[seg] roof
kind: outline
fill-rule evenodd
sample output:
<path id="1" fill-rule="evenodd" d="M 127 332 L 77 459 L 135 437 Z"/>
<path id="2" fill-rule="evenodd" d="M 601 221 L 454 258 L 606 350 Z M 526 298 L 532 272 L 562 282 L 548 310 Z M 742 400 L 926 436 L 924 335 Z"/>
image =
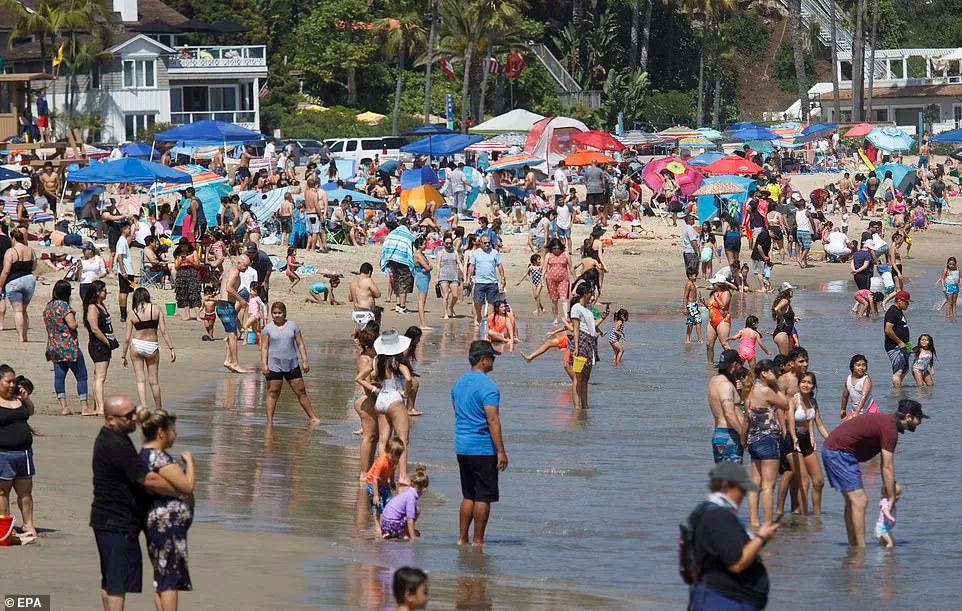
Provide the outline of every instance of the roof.
<path id="1" fill-rule="evenodd" d="M 873 93 L 873 98 L 902 98 L 925 97 L 955 97 L 962 96 L 962 85 L 933 85 L 874 88 Z M 848 89 L 839 89 L 840 100 L 847 101 L 852 100 L 852 91 Z M 822 102 L 829 102 L 834 100 L 832 90 L 819 95 L 818 99 Z"/>
<path id="2" fill-rule="evenodd" d="M 133 42 L 139 40 L 144 41 L 151 45 L 156 47 L 166 53 L 173 53 L 175 50 L 143 34 L 137 34 L 118 44 L 106 50 L 112 53 L 117 53 L 122 49 Z"/>
<path id="3" fill-rule="evenodd" d="M 19 74 L 0 74 L 0 82 L 21 82 L 28 81 L 51 80 L 55 80 L 54 76 L 44 73 L 21 73 Z"/>
<path id="4" fill-rule="evenodd" d="M 162 2 L 161 0 L 138 0 L 138 20 L 137 25 L 141 25 L 149 23 L 153 21 L 158 21 L 177 26 L 188 20 L 186 16 Z"/>

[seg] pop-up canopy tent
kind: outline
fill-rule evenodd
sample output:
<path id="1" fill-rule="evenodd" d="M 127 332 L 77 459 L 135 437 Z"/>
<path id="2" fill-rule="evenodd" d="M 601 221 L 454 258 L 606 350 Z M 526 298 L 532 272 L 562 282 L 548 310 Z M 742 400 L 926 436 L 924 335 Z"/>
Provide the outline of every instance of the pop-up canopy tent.
<path id="1" fill-rule="evenodd" d="M 515 109 L 508 112 L 483 122 L 469 129 L 469 133 L 481 135 L 494 135 L 511 132 L 526 132 L 530 131 L 535 123 L 547 118 L 539 114 L 523 109 Z"/>
<path id="2" fill-rule="evenodd" d="M 550 168 L 555 167 L 559 161 L 578 150 L 580 146 L 571 139 L 574 134 L 588 131 L 587 126 L 580 121 L 566 117 L 550 117 L 536 122 L 530 130 L 523 150 L 532 156 L 544 159 L 544 163 L 533 167 L 547 174 Z"/>
<path id="3" fill-rule="evenodd" d="M 127 143 L 120 146 L 120 151 L 127 157 L 142 157 L 147 158 L 152 155 L 153 149 L 150 145 L 136 142 L 130 142 L 132 143 Z"/>
<path id="4" fill-rule="evenodd" d="M 94 184 L 110 184 L 125 183 L 145 185 L 151 185 L 157 182 L 173 183 L 182 184 L 191 182 L 191 175 L 168 167 L 164 165 L 135 158 L 129 157 L 94 165 L 67 174 L 66 182 Z"/>
<path id="5" fill-rule="evenodd" d="M 429 136 L 399 148 L 401 152 L 438 157 L 460 153 L 467 147 L 483 140 L 482 136 L 459 134 L 443 134 L 435 136 Z"/>
<path id="6" fill-rule="evenodd" d="M 204 120 L 180 126 L 155 134 L 155 141 L 166 142 L 185 142 L 188 146 L 230 144 L 241 144 L 255 142 L 265 139 L 263 135 L 258 132 L 244 128 L 234 124 L 221 121 Z"/>

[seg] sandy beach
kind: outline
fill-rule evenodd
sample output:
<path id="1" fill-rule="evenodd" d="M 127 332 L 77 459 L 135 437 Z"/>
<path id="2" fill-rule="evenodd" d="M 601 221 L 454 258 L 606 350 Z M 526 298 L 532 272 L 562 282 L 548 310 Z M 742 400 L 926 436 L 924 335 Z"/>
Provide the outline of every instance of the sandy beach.
<path id="1" fill-rule="evenodd" d="M 46 272 L 30 307 L 32 326 L 28 345 L 17 344 L 10 309 L 0 338 L 1 360 L 35 381 L 37 413 L 30 421 L 40 435 L 33 440 L 38 472 L 34 489 L 36 520 L 42 536 L 31 546 L 4 549 L 3 579 L 5 592 L 51 594 L 56 609 L 99 609 L 99 570 L 97 550 L 88 524 L 91 496 L 91 451 L 101 418 L 62 417 L 53 392 L 51 366 L 44 359 L 45 336 L 41 313 L 59 272 Z M 222 524 L 199 521 L 190 530 L 190 568 L 196 589 L 180 598 L 185 608 L 212 609 L 297 608 L 309 606 L 304 597 L 318 584 L 308 583 L 303 564 L 326 553 L 325 536 L 311 537 L 274 532 L 258 533 L 242 532 Z M 670 227 L 660 220 L 645 218 L 643 228 L 654 230 L 660 239 L 618 240 L 604 252 L 609 271 L 604 284 L 604 300 L 633 312 L 659 304 L 680 305 L 683 280 L 679 227 Z M 201 342 L 202 323 L 169 316 L 168 321 L 177 351 L 177 363 L 170 364 L 164 349 L 160 371 L 165 403 L 191 397 L 201 385 L 233 376 L 222 368 L 223 344 Z M 352 350 L 350 305 L 334 306 L 303 303 L 312 278 L 308 276 L 293 295 L 288 295 L 289 282 L 282 273 L 273 275 L 271 298 L 287 302 L 290 319 L 299 323 L 309 344 L 329 344 L 341 353 Z M 921 266 L 941 266 L 947 256 L 956 254 L 962 227 L 933 224 L 925 233 L 917 233 L 906 271 L 909 278 Z M 505 236 L 508 294 L 515 311 L 523 321 L 532 317 L 529 285 L 513 286 L 526 271 L 529 255 L 523 233 Z M 379 249 L 374 245 L 325 254 L 298 252 L 298 258 L 309 264 L 339 271 L 347 276 L 335 296 L 345 302 L 347 282 L 363 261 L 370 261 L 377 267 Z M 774 267 L 773 283 L 787 281 L 803 289 L 850 278 L 847 264 L 816 263 L 814 268 L 803 270 L 792 262 Z M 117 357 L 110 366 L 107 391 L 136 397 L 134 371 L 123 369 Z M 128 597 L 129 608 L 144 609 L 152 607 L 149 562 L 144 556 L 144 595 Z M 806 193 L 839 177 L 831 175 L 793 177 L 794 184 Z M 381 327 L 403 329 L 417 321 L 415 314 L 399 315 L 387 309 Z M 432 295 L 428 301 L 428 323 L 441 329 L 440 302 Z M 241 365 L 256 368 L 258 352 L 251 346 L 241 348 Z M 116 280 L 111 280 L 107 307 L 116 315 Z M 173 292 L 152 291 L 154 304 L 173 300 Z M 67 388 L 73 410 L 79 411 L 72 379 L 68 377 Z M 574 244 L 579 244 L 589 231 L 581 225 L 575 227 Z M 849 235 L 859 235 L 866 223 L 853 219 Z M 534 349 L 539 339 L 525 337 L 521 349 Z M 283 255 L 280 246 L 264 247 L 270 255 Z M 374 273 L 382 291 L 387 287 L 384 274 Z M 200 498 L 211 482 L 200 481 Z M 460 305 L 459 313 L 468 314 L 468 306 Z M 945 220 L 960 220 L 956 215 L 946 215 Z M 958 211 L 962 200 L 951 202 Z M 135 445 L 140 445 L 139 434 L 134 434 Z M 75 293 L 73 307 L 80 307 Z M 725 263 L 715 259 L 716 269 Z"/>

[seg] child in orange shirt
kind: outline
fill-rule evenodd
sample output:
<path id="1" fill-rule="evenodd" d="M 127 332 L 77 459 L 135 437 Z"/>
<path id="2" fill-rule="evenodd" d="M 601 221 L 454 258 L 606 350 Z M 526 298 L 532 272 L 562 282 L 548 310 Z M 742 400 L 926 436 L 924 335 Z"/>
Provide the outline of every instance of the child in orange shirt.
<path id="1" fill-rule="evenodd" d="M 377 457 L 366 475 L 368 496 L 371 506 L 371 510 L 375 517 L 375 531 L 377 536 L 381 537 L 380 526 L 381 513 L 393 494 L 395 481 L 395 472 L 401 456 L 404 451 L 404 444 L 398 437 L 392 437 L 386 444 L 384 453 Z"/>

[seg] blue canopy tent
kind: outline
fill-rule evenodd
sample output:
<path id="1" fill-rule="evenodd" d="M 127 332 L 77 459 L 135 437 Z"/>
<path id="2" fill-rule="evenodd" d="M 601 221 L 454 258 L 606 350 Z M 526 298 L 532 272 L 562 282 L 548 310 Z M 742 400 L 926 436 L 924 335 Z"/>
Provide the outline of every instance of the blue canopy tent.
<path id="1" fill-rule="evenodd" d="M 424 125 L 404 131 L 402 135 L 406 136 L 415 135 L 434 135 L 449 134 L 456 133 L 442 125 L 428 124 L 424 124 Z"/>
<path id="2" fill-rule="evenodd" d="M 191 183 L 193 178 L 188 174 L 168 167 L 164 165 L 135 158 L 128 157 L 83 168 L 75 172 L 68 173 L 66 182 L 94 184 L 112 184 L 125 183 L 145 185 L 151 185 L 157 182 L 178 183 Z"/>
<path id="3" fill-rule="evenodd" d="M 721 175 L 704 178 L 702 186 L 718 182 L 728 182 L 733 183 L 745 189 L 745 192 L 723 196 L 703 195 L 697 197 L 698 222 L 703 223 L 719 217 L 719 208 L 716 198 L 720 199 L 723 205 L 727 207 L 727 213 L 740 223 L 743 206 L 748 196 L 748 192 L 756 186 L 756 179 L 735 175 Z"/>
<path id="4" fill-rule="evenodd" d="M 120 148 L 121 153 L 126 157 L 137 157 L 150 158 L 153 152 L 153 147 L 142 143 L 132 142 L 121 145 Z"/>
<path id="5" fill-rule="evenodd" d="M 755 126 L 739 129 L 727 134 L 728 139 L 735 142 L 764 141 L 771 141 L 778 140 L 779 136 L 766 127 Z"/>
<path id="6" fill-rule="evenodd" d="M 962 128 L 954 130 L 943 132 L 930 138 L 930 142 L 953 143 L 958 143 L 962 142 Z"/>
<path id="7" fill-rule="evenodd" d="M 1 191 L 11 186 L 16 186 L 19 188 L 30 189 L 31 179 L 27 176 L 11 170 L 1 167 L 0 168 L 0 191 Z"/>
<path id="8" fill-rule="evenodd" d="M 191 146 L 229 144 L 239 144 L 257 142 L 265 138 L 261 133 L 227 122 L 210 120 L 202 120 L 190 124 L 178 126 L 155 134 L 155 141 L 168 142 L 184 142 Z"/>
<path id="9" fill-rule="evenodd" d="M 485 139 L 481 136 L 450 133 L 436 136 L 430 136 L 400 147 L 401 152 L 438 157 L 451 155 L 462 152 L 465 148 Z"/>
<path id="10" fill-rule="evenodd" d="M 893 163 L 888 163 L 877 166 L 875 171 L 880 180 L 884 180 L 887 171 L 891 171 L 893 175 L 892 178 L 895 189 L 900 191 L 904 194 L 910 193 L 916 182 L 917 178 L 916 169 L 903 164 Z"/>

